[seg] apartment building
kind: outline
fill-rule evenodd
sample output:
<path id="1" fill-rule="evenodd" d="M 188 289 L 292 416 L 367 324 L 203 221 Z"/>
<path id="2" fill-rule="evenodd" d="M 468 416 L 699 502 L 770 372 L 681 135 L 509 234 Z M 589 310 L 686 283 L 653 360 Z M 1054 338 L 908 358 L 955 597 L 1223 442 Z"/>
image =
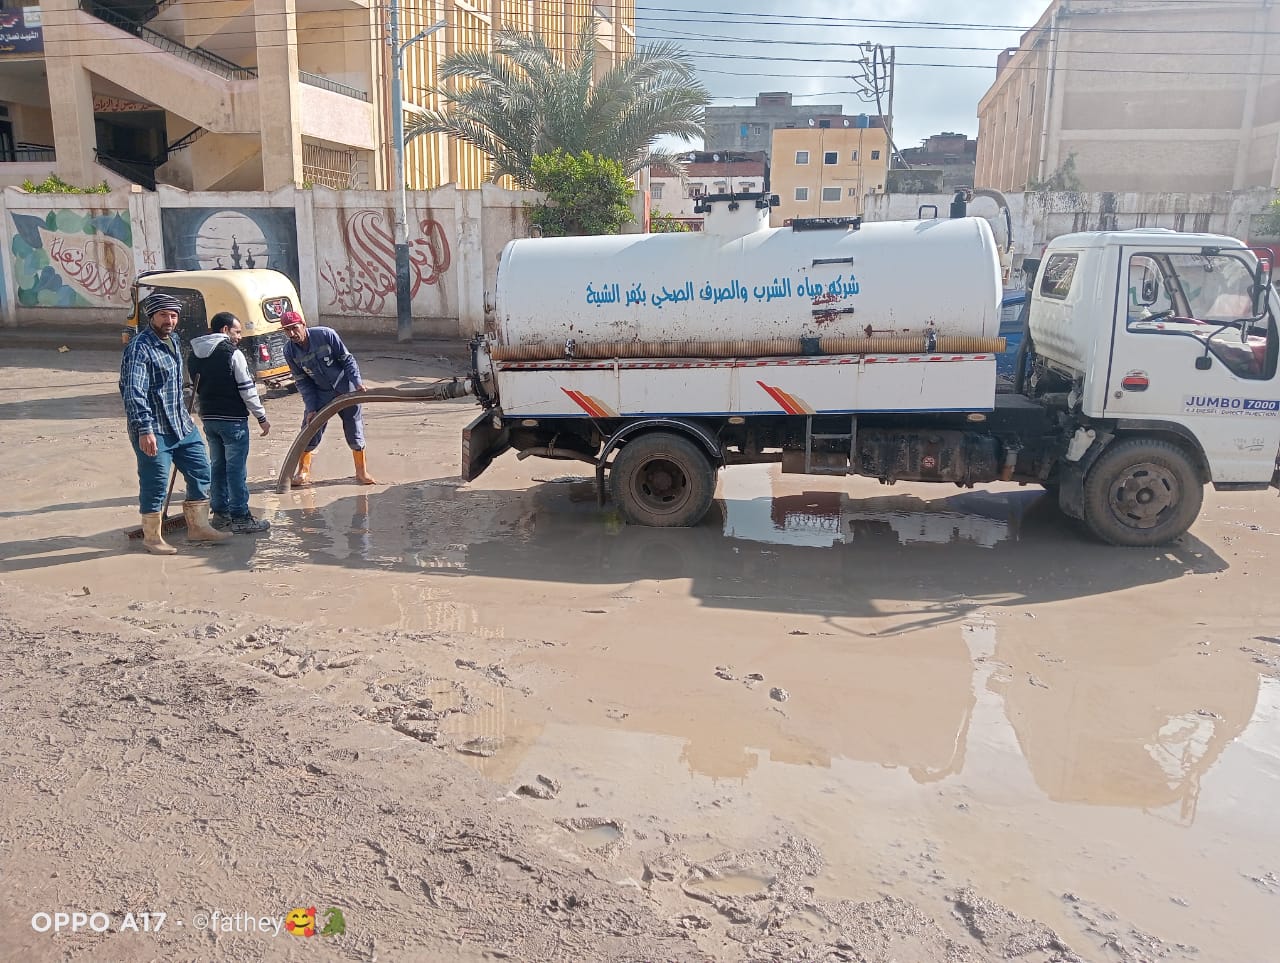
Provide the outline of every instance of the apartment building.
<path id="1" fill-rule="evenodd" d="M 774 131 L 778 129 L 791 129 L 830 124 L 831 120 L 844 118 L 842 105 L 795 105 L 790 92 L 761 92 L 756 97 L 753 106 L 706 107 L 705 112 L 705 129 L 704 146 L 706 151 L 763 151 L 768 158 L 772 149 Z"/>
<path id="2" fill-rule="evenodd" d="M 0 0 L 0 187 L 55 173 L 73 184 L 133 182 L 153 189 L 159 182 L 193 190 L 272 190 L 285 185 L 321 184 L 335 188 L 386 188 L 392 179 L 390 63 L 386 7 L 372 0 L 47 0 Z M 493 0 L 476 6 L 463 0 L 401 0 L 401 38 L 407 39 L 443 17 L 449 26 L 406 48 L 402 90 L 407 109 L 440 106 L 430 91 L 438 62 L 452 51 L 489 48 L 495 25 L 538 31 L 560 43 L 571 43 L 584 17 L 595 19 L 599 71 L 634 49 L 634 2 L 603 0 Z M 416 139 L 406 149 L 406 180 L 411 188 L 424 189 L 451 182 L 472 189 L 485 179 L 485 158 L 474 148 L 439 135 Z"/>
<path id="3" fill-rule="evenodd" d="M 996 80 L 980 101 L 976 185 L 1014 191 L 1047 179 L 1073 155 L 1075 171 L 1084 191 L 1206 192 L 1280 185 L 1280 6 L 1269 0 L 1123 0 L 1055 0 L 1016 46 L 999 54 Z"/>
<path id="4" fill-rule="evenodd" d="M 856 126 L 865 118 L 839 118 L 839 125 L 826 128 L 775 129 L 770 169 L 773 193 L 779 197 L 780 205 L 771 210 L 771 225 L 781 227 L 794 218 L 848 216 L 863 214 L 863 197 L 884 192 L 889 168 L 889 149 L 887 133 L 883 126 Z"/>
<path id="5" fill-rule="evenodd" d="M 926 138 L 920 147 L 903 149 L 899 152 L 903 163 L 913 170 L 937 172 L 941 175 L 937 180 L 940 190 L 950 190 L 960 186 L 973 187 L 974 183 L 977 149 L 977 141 L 961 133 L 943 132 Z"/>
<path id="6" fill-rule="evenodd" d="M 659 165 L 650 168 L 651 210 L 668 215 L 697 231 L 702 229 L 704 215 L 694 210 L 700 198 L 707 195 L 734 193 L 752 193 L 764 191 L 769 183 L 769 166 L 764 151 L 697 151 L 689 153 L 685 168 L 686 177 L 683 182 L 677 173 Z"/>

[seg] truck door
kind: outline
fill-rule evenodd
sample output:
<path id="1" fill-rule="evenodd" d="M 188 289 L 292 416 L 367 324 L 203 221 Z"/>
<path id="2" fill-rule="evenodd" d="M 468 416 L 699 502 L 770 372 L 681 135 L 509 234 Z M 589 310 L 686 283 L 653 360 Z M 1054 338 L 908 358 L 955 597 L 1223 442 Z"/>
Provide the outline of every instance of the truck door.
<path id="1" fill-rule="evenodd" d="M 1208 458 L 1213 482 L 1261 483 L 1271 480 L 1280 441 L 1280 388 L 1276 376 L 1278 347 L 1274 300 L 1264 318 L 1253 317 L 1254 258 L 1244 249 L 1171 249 L 1123 247 L 1121 255 L 1112 351 L 1104 413 L 1110 418 L 1180 424 L 1195 434 Z"/>

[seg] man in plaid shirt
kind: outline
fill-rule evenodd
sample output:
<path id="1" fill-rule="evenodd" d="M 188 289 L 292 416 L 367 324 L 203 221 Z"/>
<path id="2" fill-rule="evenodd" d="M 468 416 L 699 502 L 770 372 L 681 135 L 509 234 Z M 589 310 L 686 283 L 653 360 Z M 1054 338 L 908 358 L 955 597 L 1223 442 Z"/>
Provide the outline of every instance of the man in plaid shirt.
<path id="1" fill-rule="evenodd" d="M 186 485 L 184 515 L 190 541 L 222 542 L 231 538 L 230 533 L 219 532 L 209 525 L 209 505 L 210 465 L 204 441 L 184 404 L 182 348 L 176 329 L 182 302 L 171 295 L 157 291 L 142 301 L 141 308 L 148 321 L 123 350 L 119 387 L 126 411 L 129 436 L 135 452 L 140 486 L 140 506 L 146 551 L 167 556 L 177 551 L 163 539 L 162 516 L 170 471 L 175 466 L 183 474 Z"/>

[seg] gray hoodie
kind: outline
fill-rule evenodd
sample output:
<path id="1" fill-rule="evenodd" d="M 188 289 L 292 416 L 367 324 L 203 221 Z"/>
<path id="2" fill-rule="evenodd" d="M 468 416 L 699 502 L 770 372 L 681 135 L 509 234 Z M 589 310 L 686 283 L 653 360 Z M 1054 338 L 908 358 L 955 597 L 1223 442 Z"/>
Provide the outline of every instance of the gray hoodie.
<path id="1" fill-rule="evenodd" d="M 239 394 L 249 412 L 260 422 L 267 418 L 265 409 L 261 401 L 252 375 L 242 352 L 238 349 L 231 352 L 231 373 Z M 199 358 L 207 358 L 222 341 L 227 340 L 227 335 L 219 332 L 207 334 L 196 338 L 191 341 L 192 354 Z"/>

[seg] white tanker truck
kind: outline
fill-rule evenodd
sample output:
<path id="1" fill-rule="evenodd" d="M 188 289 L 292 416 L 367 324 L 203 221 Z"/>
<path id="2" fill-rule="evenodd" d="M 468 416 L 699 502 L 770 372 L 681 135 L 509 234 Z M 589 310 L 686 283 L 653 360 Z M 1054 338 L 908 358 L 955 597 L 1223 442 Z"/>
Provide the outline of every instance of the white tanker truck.
<path id="1" fill-rule="evenodd" d="M 489 332 L 472 342 L 473 375 L 448 393 L 474 392 L 485 410 L 464 432 L 462 477 L 473 481 L 503 451 L 592 464 L 602 504 L 607 490 L 628 522 L 653 526 L 695 526 L 712 503 L 719 468 L 776 461 L 784 472 L 944 482 L 967 487 L 999 479 L 1056 488 L 1062 509 L 1109 543 L 1133 546 L 1164 544 L 1185 532 L 1197 516 L 1207 482 L 1227 491 L 1275 487 L 1280 433 L 1278 303 L 1270 284 L 1271 260 L 1233 238 L 1156 229 L 1062 235 L 1026 267 L 1030 292 L 1013 391 L 997 392 L 1001 254 L 986 220 L 974 217 L 863 224 L 855 218 L 797 220 L 780 229 L 768 229 L 769 196 L 739 194 L 705 198 L 706 228 L 702 233 L 515 240 L 501 254 Z"/>

